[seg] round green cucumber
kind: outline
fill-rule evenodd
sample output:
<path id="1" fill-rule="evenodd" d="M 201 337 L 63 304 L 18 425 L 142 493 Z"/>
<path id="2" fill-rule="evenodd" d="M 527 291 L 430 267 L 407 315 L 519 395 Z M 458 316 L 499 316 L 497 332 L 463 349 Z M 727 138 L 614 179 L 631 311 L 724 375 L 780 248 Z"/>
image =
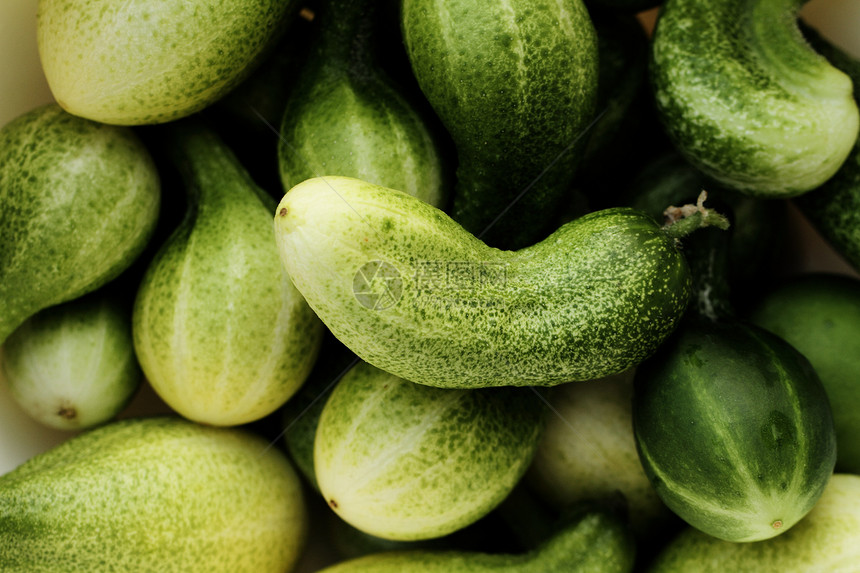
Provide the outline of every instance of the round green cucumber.
<path id="1" fill-rule="evenodd" d="M 73 114 L 109 124 L 136 125 L 171 121 L 201 110 L 226 94 L 248 75 L 259 59 L 276 40 L 289 17 L 294 16 L 296 3 L 292 0 L 206 0 L 202 1 L 168 0 L 157 2 L 134 0 L 119 3 L 111 0 L 39 0 L 37 36 L 40 58 L 50 89 L 60 106 Z"/>
<path id="2" fill-rule="evenodd" d="M 803 3 L 799 0 L 667 0 L 659 13 L 652 41 L 651 81 L 661 119 L 676 146 L 699 169 L 722 184 L 751 195 L 773 198 L 795 196 L 816 188 L 832 176 L 844 162 L 856 140 L 860 121 L 850 79 L 810 48 L 797 27 L 797 13 Z"/>
<path id="3" fill-rule="evenodd" d="M 100 287 L 129 267 L 145 248 L 156 226 L 161 196 L 159 176 L 151 156 L 135 134 L 128 128 L 108 126 L 70 115 L 53 103 L 22 115 L 0 129 L 0 233 L 3 243 L 0 253 L 0 344 L 25 320 L 42 309 L 77 298 Z"/>
<path id="4" fill-rule="evenodd" d="M 434 388 L 416 384 L 361 362 L 342 378 L 324 406 L 316 431 L 314 446 L 314 469 L 321 494 L 340 517 L 361 531 L 386 539 L 409 541 L 440 537 L 466 527 L 490 512 L 507 496 L 525 472 L 535 452 L 543 425 L 544 404 L 536 394 L 525 388 L 493 388 L 470 391 Z"/>
<path id="5" fill-rule="evenodd" d="M 297 562 L 307 534 L 307 514 L 298 476 L 281 453 L 258 437 L 240 430 L 205 427 L 176 417 L 154 417 L 113 422 L 70 439 L 0 477 L 0 561 L 5 571 L 68 573 L 80 571 L 114 571 L 159 572 L 167 570 L 242 573 L 284 573 Z"/>
<path id="6" fill-rule="evenodd" d="M 457 178 L 452 207 L 453 218 L 491 245 L 503 248 L 521 248 L 542 239 L 551 231 L 552 217 L 568 197 L 582 147 L 595 114 L 598 76 L 597 35 L 582 0 L 404 0 L 401 10 L 401 22 L 406 50 L 419 85 L 454 141 L 458 158 Z"/>
<path id="7" fill-rule="evenodd" d="M 778 537 L 757 543 L 741 544 L 722 541 L 691 528 L 680 535 L 665 547 L 660 555 L 648 569 L 648 573 L 724 573 L 729 571 L 736 573 L 854 573 L 860 560 L 860 546 L 857 542 L 857 532 L 860 527 L 860 476 L 848 474 L 836 474 L 831 479 L 823 494 L 809 514 L 791 530 Z"/>
<path id="8" fill-rule="evenodd" d="M 735 542 L 759 541 L 781 534 L 796 524 L 818 500 L 834 469 L 836 450 L 830 405 L 819 378 L 807 360 L 784 340 L 760 328 L 735 321 L 712 322 L 689 321 L 652 357 L 638 367 L 634 383 L 633 424 L 641 462 L 656 491 L 669 508 L 693 526 L 714 537 Z"/>
<path id="9" fill-rule="evenodd" d="M 860 371 L 860 280 L 851 276 L 814 273 L 792 277 L 761 298 L 748 315 L 751 321 L 781 337 L 802 353 L 810 362 L 821 379 L 830 401 L 833 414 L 837 444 L 836 470 L 860 474 L 860 381 L 857 376 Z"/>
<path id="10" fill-rule="evenodd" d="M 0 365 L 13 397 L 32 418 L 47 426 L 65 430 L 88 428 L 108 421 L 122 410 L 139 386 L 142 376 L 133 348 L 130 309 L 117 299 L 98 293 L 43 310 L 29 319 L 10 336 L 4 345 Z"/>
<path id="11" fill-rule="evenodd" d="M 539 244 L 517 251 L 495 250 L 473 236 L 441 211 L 405 193 L 349 178 L 326 177 L 308 180 L 288 191 L 275 212 L 275 233 L 285 267 L 305 299 L 336 337 L 365 361 L 408 380 L 443 388 L 475 388 L 491 386 L 543 386 L 595 378 L 623 371 L 651 354 L 676 326 L 689 298 L 689 269 L 672 236 L 642 212 L 621 208 L 592 213 L 565 225 Z"/>

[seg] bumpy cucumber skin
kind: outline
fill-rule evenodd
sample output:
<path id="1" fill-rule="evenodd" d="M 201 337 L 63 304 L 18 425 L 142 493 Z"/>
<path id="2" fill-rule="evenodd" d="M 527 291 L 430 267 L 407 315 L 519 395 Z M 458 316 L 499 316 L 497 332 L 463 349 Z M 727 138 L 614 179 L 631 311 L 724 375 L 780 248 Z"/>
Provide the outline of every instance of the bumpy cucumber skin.
<path id="1" fill-rule="evenodd" d="M 396 551 L 381 553 L 347 561 L 324 569 L 324 573 L 516 573 L 627 573 L 633 570 L 635 549 L 632 538 L 622 523 L 616 516 L 601 510 L 590 510 L 564 527 L 545 543 L 528 553 L 519 555 L 497 554 L 457 551 Z"/>
<path id="2" fill-rule="evenodd" d="M 258 437 L 237 430 L 209 428 L 177 418 L 161 417 L 118 421 L 82 434 L 27 462 L 0 478 L 0 561 L 7 572 L 137 571 L 141 572 L 182 571 L 264 572 L 283 573 L 296 562 L 306 537 L 307 517 L 299 479 L 283 455 Z"/>
<path id="3" fill-rule="evenodd" d="M 814 189 L 834 174 L 845 160 L 858 134 L 858 109 L 852 97 L 851 81 L 808 46 L 796 25 L 796 15 L 801 3 L 796 0 L 668 0 L 661 9 L 652 40 L 651 80 L 659 113 L 669 135 L 685 156 L 705 173 L 728 187 L 753 195 L 765 197 L 790 197 Z"/>
<path id="4" fill-rule="evenodd" d="M 749 317 L 751 321 L 781 337 L 807 357 L 817 372 L 829 396 L 834 420 L 837 444 L 836 470 L 860 474 L 860 383 L 857 374 L 860 369 L 860 281 L 853 277 L 815 273 L 792 278 L 764 296 L 752 310 Z"/>
<path id="5" fill-rule="evenodd" d="M 860 546 L 857 542 L 857 532 L 860 527 L 860 475 L 836 474 L 831 479 L 822 496 L 806 517 L 791 530 L 778 537 L 759 543 L 741 544 L 722 541 L 690 528 L 665 547 L 662 553 L 649 567 L 648 573 L 688 573 L 692 571 L 704 573 L 784 573 L 788 572 L 823 573 L 854 573 L 860 560 Z"/>
<path id="6" fill-rule="evenodd" d="M 633 422 L 640 458 L 648 476 L 663 501 L 689 524 L 715 537 L 735 542 L 758 541 L 781 534 L 800 520 L 817 501 L 833 471 L 836 453 L 831 411 L 825 391 L 809 362 L 786 342 L 761 328 L 740 323 L 691 323 L 681 328 L 653 357 L 637 368 L 634 395 Z"/>
<path id="7" fill-rule="evenodd" d="M 32 418 L 47 426 L 66 430 L 88 428 L 108 421 L 123 409 L 139 386 L 142 376 L 133 348 L 130 309 L 118 300 L 95 294 L 41 311 L 29 319 L 11 335 L 3 346 L 0 365 L 13 397 Z"/>
<path id="8" fill-rule="evenodd" d="M 182 0 L 169 0 L 155 3 L 139 0 L 119 3 L 102 0 L 43 0 L 39 2 L 37 37 L 41 61 L 50 89 L 60 105 L 71 113 L 108 124 L 137 125 L 171 121 L 198 111 L 222 97 L 247 76 L 268 47 L 276 41 L 288 17 L 295 13 L 296 1 L 289 0 L 208 0 L 189 3 Z"/>
<path id="9" fill-rule="evenodd" d="M 690 296 L 688 266 L 673 242 L 649 216 L 631 209 L 616 209 L 593 213 L 566 225 L 539 244 L 516 252 L 495 250 L 474 237 L 444 213 L 404 193 L 347 178 L 322 178 L 307 181 L 287 192 L 276 211 L 275 229 L 282 260 L 298 289 L 332 333 L 363 360 L 413 382 L 448 388 L 475 388 L 491 386 L 545 386 L 579 380 L 589 380 L 622 371 L 649 356 L 673 330 Z M 394 278 L 377 277 L 367 285 L 372 289 L 393 288 L 395 296 L 376 308 L 359 295 L 358 271 L 373 274 L 367 263 L 383 261 Z"/>
<path id="10" fill-rule="evenodd" d="M 319 489 L 331 508 L 347 522 L 366 533 L 388 539 L 408 541 L 435 538 L 457 531 L 486 515 L 506 497 L 524 474 L 535 452 L 544 423 L 545 406 L 538 396 L 524 388 L 495 388 L 470 391 L 433 388 L 412 383 L 361 362 L 343 377 L 328 399 L 320 417 L 314 445 L 314 465 Z"/>
<path id="11" fill-rule="evenodd" d="M 134 345 L 143 371 L 154 389 L 174 410 L 194 421 L 216 425 L 235 425 L 257 420 L 275 411 L 298 390 L 313 366 L 324 328 L 290 281 L 279 260 L 270 225 L 274 201 L 263 194 L 216 135 L 194 123 L 186 123 L 169 132 L 177 151 L 177 164 L 184 170 L 191 203 L 188 216 L 153 258 L 140 285 L 133 312 Z"/>
<path id="12" fill-rule="evenodd" d="M 144 249 L 155 228 L 160 204 L 160 179 L 150 155 L 136 136 L 126 128 L 106 126 L 67 114 L 53 103 L 20 116 L 0 130 L 0 234 L 3 244 L 0 254 L 0 344 L 26 319 L 44 308 L 74 299 L 96 289 L 117 276 L 133 262 Z"/>
<path id="13" fill-rule="evenodd" d="M 585 143 L 587 127 L 594 117 L 597 92 L 598 60 L 596 35 L 586 9 L 580 0 L 519 0 L 507 1 L 445 0 L 405 0 L 402 5 L 401 19 L 405 45 L 418 83 L 455 142 L 459 161 L 452 209 L 453 217 L 472 233 L 481 235 L 490 245 L 505 248 L 521 248 L 545 237 L 551 231 L 552 217 L 570 193 L 579 151 Z"/>

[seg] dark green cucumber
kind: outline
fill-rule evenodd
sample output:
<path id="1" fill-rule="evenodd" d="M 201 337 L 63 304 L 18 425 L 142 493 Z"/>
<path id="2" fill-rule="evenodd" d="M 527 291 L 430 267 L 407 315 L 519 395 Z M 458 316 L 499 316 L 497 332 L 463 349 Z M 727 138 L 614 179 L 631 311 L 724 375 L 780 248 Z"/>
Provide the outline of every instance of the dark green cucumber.
<path id="1" fill-rule="evenodd" d="M 552 230 L 553 216 L 569 195 L 579 152 L 587 139 L 587 131 L 595 113 L 597 89 L 597 44 L 593 25 L 581 0 L 445 0 L 405 0 L 402 5 L 402 27 L 406 48 L 418 83 L 455 142 L 459 162 L 452 210 L 453 218 L 494 247 L 520 248 L 541 240 Z"/>
<path id="2" fill-rule="evenodd" d="M 278 156 L 280 176 L 285 190 L 311 177 L 333 175 L 355 177 L 377 184 L 402 190 L 438 207 L 445 207 L 450 184 L 442 154 L 430 120 L 419 112 L 420 107 L 412 103 L 381 67 L 376 51 L 379 38 L 386 32 L 381 26 L 381 2 L 374 0 L 329 0 L 318 11 L 318 29 L 308 57 L 286 102 L 280 129 Z"/>
<path id="3" fill-rule="evenodd" d="M 632 209 L 611 209 L 589 214 L 564 226 L 542 242 L 519 251 L 502 251 L 488 247 L 439 210 L 407 194 L 353 179 L 332 177 L 309 180 L 289 190 L 276 211 L 275 230 L 283 261 L 299 291 L 335 336 L 366 362 L 414 382 L 449 388 L 471 388 L 513 385 L 551 385 L 578 380 L 587 380 L 622 371 L 650 355 L 675 327 L 690 297 L 687 265 L 670 231 L 664 230 L 650 216 Z"/>
<path id="4" fill-rule="evenodd" d="M 660 11 L 652 42 L 651 81 L 661 118 L 673 142 L 695 166 L 724 185 L 752 195 L 767 197 L 788 197 L 811 191 L 832 176 L 846 159 L 858 134 L 858 108 L 852 97 L 851 80 L 810 48 L 797 27 L 797 13 L 803 3 L 799 0 L 668 0 Z"/>

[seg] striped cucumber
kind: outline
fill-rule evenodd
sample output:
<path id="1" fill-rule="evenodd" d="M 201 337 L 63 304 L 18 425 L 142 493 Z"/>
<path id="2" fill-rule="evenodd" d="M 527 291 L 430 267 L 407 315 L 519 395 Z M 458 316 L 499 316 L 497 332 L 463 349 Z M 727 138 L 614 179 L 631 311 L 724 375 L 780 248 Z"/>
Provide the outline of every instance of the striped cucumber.
<path id="1" fill-rule="evenodd" d="M 676 326 L 689 298 L 689 269 L 673 238 L 684 233 L 680 224 L 665 230 L 642 212 L 621 208 L 592 213 L 563 226 L 542 242 L 515 252 L 490 248 L 439 210 L 407 194 L 354 179 L 329 177 L 309 180 L 291 189 L 280 202 L 275 217 L 275 231 L 283 262 L 299 291 L 333 334 L 363 360 L 410 381 L 446 388 L 471 388 L 514 385 L 542 386 L 600 377 L 625 370 L 651 354 Z M 701 222 L 701 217 L 683 220 L 683 224 Z"/>
<path id="2" fill-rule="evenodd" d="M 860 121 L 850 79 L 810 48 L 797 27 L 797 13 L 803 3 L 799 0 L 666 0 L 659 14 L 652 42 L 651 81 L 661 119 L 674 143 L 695 166 L 727 187 L 752 195 L 773 198 L 794 196 L 812 190 L 830 178 L 844 162 L 856 140 Z"/>

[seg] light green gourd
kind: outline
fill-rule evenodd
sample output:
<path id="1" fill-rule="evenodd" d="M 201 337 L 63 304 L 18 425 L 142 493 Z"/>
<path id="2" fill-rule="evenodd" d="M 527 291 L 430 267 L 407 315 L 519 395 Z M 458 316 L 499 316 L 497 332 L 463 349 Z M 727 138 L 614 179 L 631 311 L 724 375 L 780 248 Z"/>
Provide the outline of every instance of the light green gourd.
<path id="1" fill-rule="evenodd" d="M 240 430 L 205 427 L 179 418 L 156 417 L 115 422 L 78 436 L 30 460 L 0 478 L 0 563 L 5 573 L 53 573 L 131 571 L 140 573 L 172 571 L 199 571 L 233 573 L 283 573 L 292 569 L 301 552 L 307 535 L 307 517 L 298 477 L 281 452 L 258 437 Z"/>
<path id="2" fill-rule="evenodd" d="M 127 128 L 108 126 L 70 115 L 53 103 L 25 113 L 0 129 L 0 322 L 0 344 L 25 320 L 42 309 L 74 299 L 94 290 L 116 277 L 133 262 L 144 249 L 154 230 L 160 206 L 160 179 L 150 155 L 135 134 Z"/>
<path id="3" fill-rule="evenodd" d="M 319 349 L 323 327 L 281 267 L 270 224 L 275 202 L 257 187 L 220 139 L 201 124 L 186 119 L 187 123 L 173 124 L 162 136 L 170 147 L 188 190 L 190 207 L 187 216 L 151 261 L 137 295 L 133 317 L 134 344 L 141 365 L 149 382 L 166 403 L 187 418 L 212 425 L 237 425 L 260 419 L 276 410 L 297 391 L 310 371 Z"/>

